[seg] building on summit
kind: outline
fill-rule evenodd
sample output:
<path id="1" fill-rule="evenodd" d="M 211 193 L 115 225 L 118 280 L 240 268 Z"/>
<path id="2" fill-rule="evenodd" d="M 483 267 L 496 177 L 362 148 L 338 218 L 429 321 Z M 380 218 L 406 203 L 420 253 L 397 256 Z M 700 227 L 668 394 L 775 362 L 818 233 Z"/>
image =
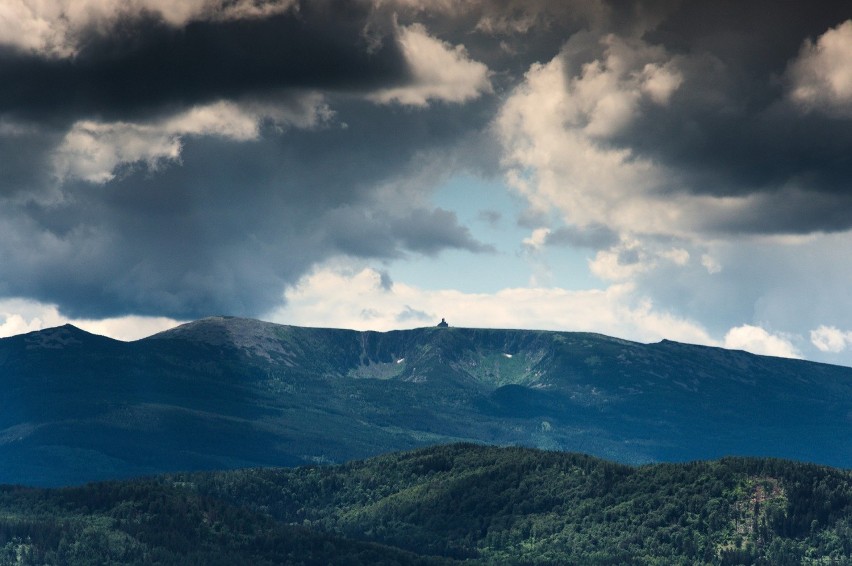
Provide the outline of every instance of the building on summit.
<path id="1" fill-rule="evenodd" d="M 446 322 L 444 318 L 442 318 L 440 323 L 437 324 L 437 327 L 445 328 L 449 326 L 447 322 Z"/>

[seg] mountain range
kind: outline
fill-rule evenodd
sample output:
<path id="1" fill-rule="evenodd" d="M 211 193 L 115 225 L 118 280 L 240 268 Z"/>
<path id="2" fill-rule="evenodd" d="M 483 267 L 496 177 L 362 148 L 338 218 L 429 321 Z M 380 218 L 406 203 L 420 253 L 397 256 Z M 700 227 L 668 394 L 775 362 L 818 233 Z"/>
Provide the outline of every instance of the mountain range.
<path id="1" fill-rule="evenodd" d="M 628 464 L 719 458 L 728 455 L 771 456 L 852 468 L 852 368 L 669 342 L 642 344 L 591 333 L 430 327 L 381 333 L 287 326 L 247 319 L 216 317 L 189 323 L 142 340 L 123 342 L 88 333 L 69 325 L 0 339 L 0 483 L 54 486 L 177 471 L 335 463 L 411 448 L 461 441 L 583 452 Z"/>

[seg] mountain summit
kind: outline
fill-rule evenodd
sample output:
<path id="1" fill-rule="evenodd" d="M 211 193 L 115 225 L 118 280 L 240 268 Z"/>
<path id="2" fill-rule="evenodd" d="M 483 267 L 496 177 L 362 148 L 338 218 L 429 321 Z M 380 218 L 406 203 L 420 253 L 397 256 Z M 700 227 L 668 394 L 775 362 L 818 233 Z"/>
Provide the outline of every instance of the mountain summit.
<path id="1" fill-rule="evenodd" d="M 286 356 L 287 351 L 282 345 L 282 335 L 288 327 L 272 323 L 251 319 L 219 316 L 207 318 L 184 324 L 169 330 L 151 336 L 148 340 L 182 340 L 211 346 L 230 347 L 270 360 L 274 354 Z"/>
<path id="2" fill-rule="evenodd" d="M 383 333 L 287 326 L 240 318 L 216 317 L 193 322 L 130 344 L 92 335 L 67 326 L 0 340 L 0 482 L 54 485 L 167 471 L 340 462 L 395 450 L 459 440 L 585 452 L 629 463 L 702 459 L 731 455 L 776 456 L 852 468 L 852 369 L 666 341 L 648 345 L 590 333 L 428 327 Z"/>

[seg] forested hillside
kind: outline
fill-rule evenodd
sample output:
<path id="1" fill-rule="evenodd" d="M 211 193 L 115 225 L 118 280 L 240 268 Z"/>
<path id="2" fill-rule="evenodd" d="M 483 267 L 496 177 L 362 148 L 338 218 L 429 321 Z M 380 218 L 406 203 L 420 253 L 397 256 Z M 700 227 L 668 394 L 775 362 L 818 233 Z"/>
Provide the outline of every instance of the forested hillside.
<path id="1" fill-rule="evenodd" d="M 728 458 L 716 461 L 629 467 L 583 455 L 460 444 L 394 454 L 339 466 L 181 474 L 52 490 L 5 488 L 0 497 L 0 542 L 4 564 L 21 558 L 23 564 L 153 563 L 380 563 L 393 564 L 450 562 L 528 564 L 756 564 L 849 563 L 852 559 L 852 472 L 774 459 Z"/>

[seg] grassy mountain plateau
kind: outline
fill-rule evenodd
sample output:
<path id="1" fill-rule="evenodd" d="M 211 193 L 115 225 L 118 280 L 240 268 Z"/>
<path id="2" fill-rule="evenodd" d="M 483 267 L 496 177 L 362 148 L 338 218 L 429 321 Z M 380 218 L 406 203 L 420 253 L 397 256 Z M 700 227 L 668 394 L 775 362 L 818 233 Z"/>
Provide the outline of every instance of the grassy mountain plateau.
<path id="1" fill-rule="evenodd" d="M 0 339 L 0 483 L 55 486 L 175 471 L 338 463 L 416 447 L 462 441 L 582 452 L 628 464 L 720 458 L 727 455 L 770 456 L 852 468 L 852 369 L 665 341 L 646 345 L 589 333 L 449 328 L 427 328 L 383 333 L 294 327 L 236 318 L 209 318 L 133 342 L 120 342 L 67 326 Z"/>
<path id="2" fill-rule="evenodd" d="M 183 473 L 54 489 L 0 488 L 0 564 L 323 564 L 673 564 L 852 564 L 852 472 L 776 459 L 727 458 L 711 462 L 625 466 L 578 454 L 466 444 L 454 444 L 380 456 L 366 461 L 330 466 Z"/>

